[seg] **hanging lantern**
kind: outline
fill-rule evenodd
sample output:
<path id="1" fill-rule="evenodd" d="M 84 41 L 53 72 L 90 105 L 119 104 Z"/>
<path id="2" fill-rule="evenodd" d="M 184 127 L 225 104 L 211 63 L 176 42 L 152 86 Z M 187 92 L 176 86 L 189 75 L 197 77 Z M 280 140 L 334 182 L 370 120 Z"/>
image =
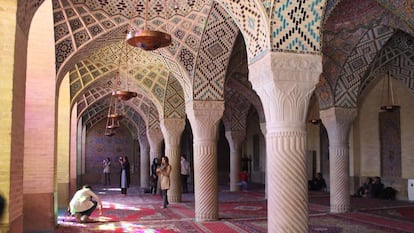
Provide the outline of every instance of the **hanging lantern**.
<path id="1" fill-rule="evenodd" d="M 390 74 L 389 71 L 385 79 L 384 80 L 383 85 L 382 98 L 382 102 L 384 103 L 380 108 L 381 111 L 387 111 L 391 112 L 400 109 L 400 104 L 399 106 L 396 102 L 396 96 L 394 93 L 392 83 L 392 79 Z M 386 95 L 384 98 L 384 94 Z"/>
<path id="2" fill-rule="evenodd" d="M 141 48 L 141 49 L 149 51 L 168 46 L 171 44 L 171 35 L 167 33 L 159 31 L 147 29 L 147 21 L 148 11 L 149 5 L 148 7 L 149 0 L 146 0 L 145 5 L 145 11 L 144 28 L 136 30 L 131 30 L 127 35 L 126 39 L 127 43 L 132 46 Z"/>

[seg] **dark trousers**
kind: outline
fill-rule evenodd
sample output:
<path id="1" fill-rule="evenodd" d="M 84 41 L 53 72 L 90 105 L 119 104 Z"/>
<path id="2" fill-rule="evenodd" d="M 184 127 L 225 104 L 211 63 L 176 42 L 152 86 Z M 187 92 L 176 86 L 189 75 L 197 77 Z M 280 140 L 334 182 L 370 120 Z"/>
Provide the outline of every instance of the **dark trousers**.
<path id="1" fill-rule="evenodd" d="M 96 209 L 97 205 L 97 201 L 93 200 L 92 201 L 94 205 L 89 209 L 85 211 L 81 212 L 78 213 L 82 215 L 82 216 L 87 215 L 85 216 L 90 216 L 95 209 Z"/>
<path id="2" fill-rule="evenodd" d="M 168 191 L 166 188 L 165 190 L 161 190 L 161 194 L 163 199 L 163 207 L 166 208 L 169 203 L 168 201 L 167 192 Z"/>
<path id="3" fill-rule="evenodd" d="M 111 185 L 110 174 L 111 173 L 104 173 L 104 185 Z"/>
<path id="4" fill-rule="evenodd" d="M 181 176 L 180 174 L 181 178 L 182 192 L 184 193 L 188 193 L 188 189 L 187 182 L 189 175 L 185 175 L 181 174 Z"/>
<path id="5" fill-rule="evenodd" d="M 153 175 L 150 179 L 150 193 L 155 195 L 157 193 L 158 177 L 154 176 Z"/>

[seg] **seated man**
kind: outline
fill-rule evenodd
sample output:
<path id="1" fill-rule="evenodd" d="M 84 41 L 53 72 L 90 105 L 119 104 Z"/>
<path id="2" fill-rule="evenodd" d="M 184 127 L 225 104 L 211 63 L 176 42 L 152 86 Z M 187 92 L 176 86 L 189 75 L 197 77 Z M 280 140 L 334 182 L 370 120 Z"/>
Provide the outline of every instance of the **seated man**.
<path id="1" fill-rule="evenodd" d="M 313 180 L 309 181 L 309 190 L 316 191 L 326 191 L 327 186 L 325 181 L 322 175 L 322 173 L 317 173 L 316 177 L 313 178 Z"/>
<path id="2" fill-rule="evenodd" d="M 384 188 L 384 184 L 381 182 L 381 178 L 377 176 L 378 177 L 375 177 L 373 182 L 368 193 L 368 197 L 375 198 L 379 198 Z"/>
<path id="3" fill-rule="evenodd" d="M 368 194 L 372 184 L 373 180 L 371 177 L 367 177 L 365 180 L 365 182 L 359 187 L 357 191 L 354 195 L 354 196 L 359 197 L 366 197 Z"/>
<path id="4" fill-rule="evenodd" d="M 69 206 L 68 210 L 69 210 L 71 214 L 75 216 L 78 222 L 87 222 L 89 221 L 89 217 L 96 208 L 98 205 L 99 213 L 101 216 L 102 214 L 102 204 L 100 198 L 92 191 L 90 186 L 88 185 L 84 185 L 81 189 L 76 192 L 69 204 Z"/>

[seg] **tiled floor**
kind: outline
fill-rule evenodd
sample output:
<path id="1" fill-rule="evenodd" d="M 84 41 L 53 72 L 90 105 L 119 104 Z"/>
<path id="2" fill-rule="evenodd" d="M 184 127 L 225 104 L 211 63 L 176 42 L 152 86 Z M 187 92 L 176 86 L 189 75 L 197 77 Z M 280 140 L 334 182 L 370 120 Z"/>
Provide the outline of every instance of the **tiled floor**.
<path id="1" fill-rule="evenodd" d="M 94 187 L 104 202 L 104 216 L 92 215 L 98 222 L 85 224 L 76 223 L 70 218 L 63 216 L 64 210 L 59 211 L 58 225 L 55 232 L 172 232 L 267 232 L 267 204 L 264 193 L 264 187 L 260 185 L 251 185 L 248 192 L 229 192 L 225 187 L 221 187 L 219 194 L 219 220 L 210 222 L 194 222 L 194 193 L 183 194 L 181 203 L 171 203 L 167 209 L 161 209 L 161 196 L 147 194 L 137 187 L 130 188 L 126 197 L 122 197 L 118 188 Z M 406 232 L 414 232 L 414 203 L 399 201 L 380 200 L 360 198 L 351 198 L 351 212 L 346 214 L 329 214 L 329 193 L 310 192 L 309 197 L 309 232 L 358 232 L 365 233 Z"/>

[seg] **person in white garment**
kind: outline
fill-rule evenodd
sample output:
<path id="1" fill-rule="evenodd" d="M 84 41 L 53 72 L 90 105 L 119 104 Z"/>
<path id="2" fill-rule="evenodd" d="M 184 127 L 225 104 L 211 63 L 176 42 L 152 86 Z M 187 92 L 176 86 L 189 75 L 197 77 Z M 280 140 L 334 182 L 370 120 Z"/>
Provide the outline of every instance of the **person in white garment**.
<path id="1" fill-rule="evenodd" d="M 99 214 L 102 215 L 102 204 L 101 200 L 98 195 L 97 195 L 91 190 L 91 186 L 87 185 L 84 185 L 81 189 L 76 192 L 73 197 L 69 204 L 69 210 L 72 215 L 75 216 L 78 222 L 86 222 L 90 221 L 89 217 L 98 206 L 99 212 Z"/>

